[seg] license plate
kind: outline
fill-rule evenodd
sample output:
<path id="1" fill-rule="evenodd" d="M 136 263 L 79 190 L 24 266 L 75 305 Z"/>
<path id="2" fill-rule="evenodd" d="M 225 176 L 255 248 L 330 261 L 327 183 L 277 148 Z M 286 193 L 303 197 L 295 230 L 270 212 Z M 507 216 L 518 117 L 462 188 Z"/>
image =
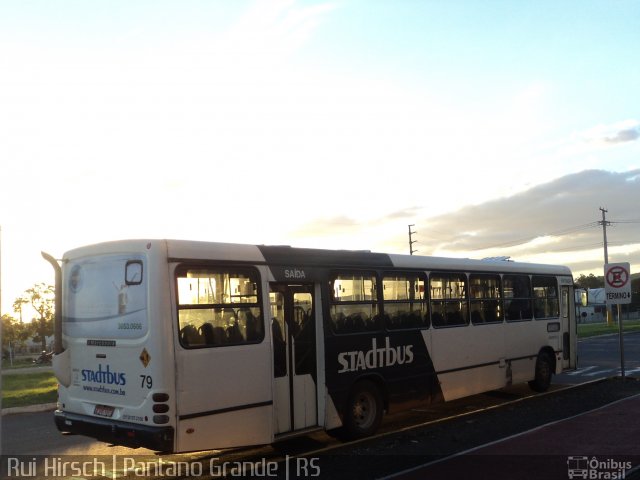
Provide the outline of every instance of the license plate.
<path id="1" fill-rule="evenodd" d="M 96 405 L 94 409 L 94 414 L 99 416 L 108 417 L 112 417 L 114 412 L 114 407 L 101 405 Z"/>

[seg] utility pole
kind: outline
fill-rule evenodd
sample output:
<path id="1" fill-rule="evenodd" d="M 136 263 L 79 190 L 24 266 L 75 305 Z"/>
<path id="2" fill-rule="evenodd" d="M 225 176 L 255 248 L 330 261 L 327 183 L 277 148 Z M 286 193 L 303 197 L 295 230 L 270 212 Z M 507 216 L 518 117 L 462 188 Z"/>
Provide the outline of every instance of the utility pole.
<path id="1" fill-rule="evenodd" d="M 413 255 L 413 253 L 419 251 L 413 249 L 413 244 L 417 242 L 418 241 L 412 240 L 412 235 L 418 233 L 414 231 L 412 231 L 412 227 L 416 226 L 414 225 L 416 224 L 409 224 L 408 227 L 409 239 L 409 243 L 410 255 Z"/>
<path id="2" fill-rule="evenodd" d="M 599 209 L 602 213 L 602 221 L 598 222 L 599 223 L 603 226 L 604 251 L 604 256 L 605 264 L 608 264 L 608 249 L 606 229 L 607 226 L 610 225 L 610 222 L 606 221 L 606 213 L 609 211 L 601 207 Z"/>
<path id="3" fill-rule="evenodd" d="M 603 234 L 604 256 L 604 262 L 606 266 L 609 263 L 608 256 L 608 246 L 606 229 L 610 222 L 606 220 L 606 213 L 609 211 L 601 207 L 599 209 L 602 213 L 602 221 L 598 222 L 603 228 Z M 610 325 L 612 324 L 612 316 L 611 307 L 607 303 L 606 308 L 607 324 Z"/>

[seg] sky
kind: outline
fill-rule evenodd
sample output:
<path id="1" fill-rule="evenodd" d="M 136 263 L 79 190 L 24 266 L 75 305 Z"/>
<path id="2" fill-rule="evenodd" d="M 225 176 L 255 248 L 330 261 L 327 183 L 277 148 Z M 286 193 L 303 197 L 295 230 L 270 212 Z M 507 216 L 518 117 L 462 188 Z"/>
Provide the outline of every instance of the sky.
<path id="1" fill-rule="evenodd" d="M 638 64 L 640 5 L 636 0 L 495 1 L 363 0 L 296 1 L 114 0 L 108 2 L 5 0 L 0 2 L 0 224 L 2 239 L 2 313 L 12 313 L 12 302 L 36 282 L 53 283 L 53 269 L 39 256 L 42 249 L 59 258 L 70 248 L 102 241 L 130 238 L 169 238 L 408 253 L 408 224 L 414 224 L 417 254 L 463 257 L 511 256 L 514 260 L 568 264 L 576 274 L 603 272 L 601 207 L 608 209 L 609 262 L 631 262 L 633 272 L 640 271 L 640 71 Z"/>

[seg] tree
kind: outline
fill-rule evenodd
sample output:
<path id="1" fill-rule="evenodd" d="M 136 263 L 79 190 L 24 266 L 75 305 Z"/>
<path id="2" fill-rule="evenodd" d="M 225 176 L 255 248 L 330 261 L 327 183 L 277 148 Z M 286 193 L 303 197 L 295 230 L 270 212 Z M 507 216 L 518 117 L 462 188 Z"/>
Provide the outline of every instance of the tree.
<path id="1" fill-rule="evenodd" d="M 21 323 L 23 321 L 22 312 L 23 305 L 29 304 L 29 300 L 24 297 L 18 297 L 13 303 L 13 308 L 14 312 L 19 313 L 19 319 Z"/>
<path id="2" fill-rule="evenodd" d="M 589 289 L 604 288 L 604 277 L 602 276 L 597 277 L 591 273 L 587 276 L 582 273 L 575 282 L 577 286 L 582 288 Z"/>
<path id="3" fill-rule="evenodd" d="M 31 321 L 35 331 L 33 338 L 34 342 L 41 342 L 42 350 L 48 350 L 46 341 L 46 337 L 53 335 L 54 325 L 53 326 L 54 307 L 55 309 L 54 287 L 43 283 L 37 283 L 32 288 L 25 290 L 24 297 L 30 304 L 39 316 Z"/>
<path id="4" fill-rule="evenodd" d="M 9 350 L 9 346 L 11 345 L 13 350 L 17 348 L 22 347 L 32 331 L 30 327 L 7 314 L 2 316 L 2 346 L 3 354 Z"/>

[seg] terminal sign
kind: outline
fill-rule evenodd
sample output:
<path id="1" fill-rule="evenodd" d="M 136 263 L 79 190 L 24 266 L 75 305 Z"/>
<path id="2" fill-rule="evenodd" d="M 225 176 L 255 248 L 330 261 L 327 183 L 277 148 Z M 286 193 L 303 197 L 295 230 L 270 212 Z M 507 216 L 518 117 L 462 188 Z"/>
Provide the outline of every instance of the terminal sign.
<path id="1" fill-rule="evenodd" d="M 604 272 L 606 301 L 608 305 L 619 304 L 627 304 L 631 303 L 632 293 L 631 295 L 630 267 L 630 263 L 617 263 L 613 264 L 605 264 Z"/>

